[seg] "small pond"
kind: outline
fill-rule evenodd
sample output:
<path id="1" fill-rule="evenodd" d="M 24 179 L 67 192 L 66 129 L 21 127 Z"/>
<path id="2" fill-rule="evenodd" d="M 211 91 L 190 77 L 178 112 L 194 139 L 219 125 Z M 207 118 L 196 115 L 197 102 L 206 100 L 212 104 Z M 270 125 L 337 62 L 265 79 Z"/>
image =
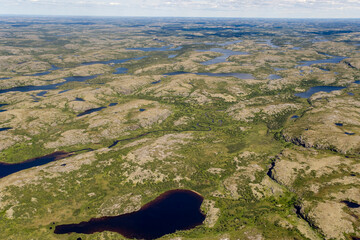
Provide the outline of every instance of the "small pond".
<path id="1" fill-rule="evenodd" d="M 6 127 L 4 128 L 0 128 L 0 133 L 2 131 L 6 131 L 12 129 L 11 127 Z"/>
<path id="2" fill-rule="evenodd" d="M 114 73 L 113 71 L 113 74 L 126 74 L 128 72 L 128 68 L 120 67 L 118 68 L 116 68 Z"/>
<path id="3" fill-rule="evenodd" d="M 349 208 L 360 208 L 360 205 L 356 203 L 345 200 L 346 201 L 342 201 L 342 203 L 346 204 Z"/>
<path id="4" fill-rule="evenodd" d="M 152 84 L 157 84 L 161 82 L 161 80 L 156 81 L 150 83 Z"/>
<path id="5" fill-rule="evenodd" d="M 270 74 L 268 77 L 269 80 L 274 80 L 283 78 L 279 75 L 275 74 Z"/>
<path id="6" fill-rule="evenodd" d="M 46 91 L 42 91 L 38 93 L 37 92 L 36 96 L 43 96 L 48 92 Z"/>
<path id="7" fill-rule="evenodd" d="M 345 132 L 346 135 L 352 135 L 350 136 L 355 135 L 355 133 Z"/>
<path id="8" fill-rule="evenodd" d="M 77 115 L 77 117 L 78 117 L 90 114 L 94 112 L 100 111 L 101 110 L 107 107 L 97 107 L 99 108 L 95 108 L 89 109 Z"/>
<path id="9" fill-rule="evenodd" d="M 76 97 L 74 101 L 78 101 L 82 102 L 86 101 L 82 98 Z"/>

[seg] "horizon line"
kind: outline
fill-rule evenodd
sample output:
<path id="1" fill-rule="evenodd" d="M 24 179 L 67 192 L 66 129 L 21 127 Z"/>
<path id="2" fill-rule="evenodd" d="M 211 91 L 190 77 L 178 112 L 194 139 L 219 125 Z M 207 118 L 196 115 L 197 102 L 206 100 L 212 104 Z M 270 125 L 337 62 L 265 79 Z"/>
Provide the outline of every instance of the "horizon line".
<path id="1" fill-rule="evenodd" d="M 192 18 L 215 19 L 295 19 L 305 19 L 328 20 L 360 20 L 360 17 L 346 17 L 348 18 L 340 17 L 330 17 L 332 18 L 316 17 L 213 17 L 209 16 L 205 17 L 201 16 L 152 16 L 146 15 L 142 16 L 132 15 L 127 16 L 111 15 L 70 15 L 54 14 L 50 15 L 44 14 L 4 14 L 0 13 L 0 17 L 17 17 L 15 16 L 22 17 L 87 17 L 92 18 L 90 17 L 97 18 L 186 18 L 190 19 Z"/>

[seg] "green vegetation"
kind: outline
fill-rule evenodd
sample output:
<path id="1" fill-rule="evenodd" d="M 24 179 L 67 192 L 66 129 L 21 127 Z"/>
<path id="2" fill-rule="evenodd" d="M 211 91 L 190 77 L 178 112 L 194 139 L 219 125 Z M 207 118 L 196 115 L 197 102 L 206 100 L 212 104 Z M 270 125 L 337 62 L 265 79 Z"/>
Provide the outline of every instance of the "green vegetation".
<path id="1" fill-rule="evenodd" d="M 324 29 L 319 25 L 310 23 L 245 20 L 243 27 L 236 20 L 205 20 L 207 28 L 189 19 L 145 23 L 140 19 L 94 19 L 95 24 L 88 25 L 74 24 L 71 19 L 62 19 L 56 27 L 39 24 L 16 28 L 5 22 L 0 28 L 0 53 L 3 58 L 0 67 L 0 78 L 11 77 L 0 81 L 0 90 L 20 86 L 39 86 L 57 83 L 69 76 L 100 76 L 84 82 L 69 82 L 41 96 L 41 88 L 33 91 L 0 93 L 0 102 L 8 104 L 0 108 L 0 128 L 13 128 L 0 133 L 0 163 L 17 163 L 58 151 L 74 152 L 73 156 L 38 167 L 20 171 L 0 179 L 0 239 L 123 239 L 120 234 L 109 232 L 83 234 L 57 235 L 52 232 L 58 224 L 76 223 L 96 217 L 112 216 L 135 211 L 165 191 L 181 188 L 196 191 L 205 198 L 201 209 L 207 216 L 204 224 L 195 228 L 163 236 L 162 239 L 316 239 L 344 239 L 359 235 L 359 212 L 345 206 L 341 201 L 346 200 L 359 203 L 359 145 L 360 123 L 358 118 L 360 89 L 358 84 L 351 84 L 359 77 L 360 55 L 347 41 L 347 34 L 329 35 L 329 42 L 312 42 L 314 34 L 303 29 Z M 249 52 L 249 55 L 234 55 L 222 63 L 207 65 L 200 64 L 222 54 L 196 50 L 208 50 L 213 47 Z M 301 99 L 293 95 L 319 85 L 349 86 L 340 92 L 318 93 L 309 99 Z M 243 79 L 232 77 L 215 77 L 191 74 L 168 76 L 162 74 L 179 71 L 198 73 L 251 73 L 255 79 Z M 351 67 L 345 62 L 319 64 L 297 68 L 298 62 L 329 58 L 323 54 L 347 56 Z M 143 51 L 126 49 L 144 47 L 163 47 L 171 44 L 183 47 L 175 51 Z M 82 65 L 82 63 L 134 58 L 142 56 L 146 58 L 115 64 Z M 41 76 L 26 76 L 47 71 L 53 65 L 62 68 Z M 129 68 L 128 74 L 112 74 L 117 67 Z M 282 78 L 269 80 L 268 74 L 278 74 Z M 105 108 L 82 116 L 77 115 L 101 107 Z M 232 40 L 243 40 L 239 43 L 216 45 Z M 354 24 L 344 25 L 344 29 L 352 25 L 353 31 L 360 32 Z M 275 47 L 261 41 L 271 39 Z M 171 54 L 177 54 L 176 58 L 167 58 Z"/>

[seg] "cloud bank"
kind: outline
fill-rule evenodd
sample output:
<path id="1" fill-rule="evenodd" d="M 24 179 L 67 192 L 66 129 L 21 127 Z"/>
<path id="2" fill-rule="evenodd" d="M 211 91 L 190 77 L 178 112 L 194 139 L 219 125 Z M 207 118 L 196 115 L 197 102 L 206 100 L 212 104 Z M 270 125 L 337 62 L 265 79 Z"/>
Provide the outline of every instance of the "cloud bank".
<path id="1" fill-rule="evenodd" d="M 294 17 L 303 17 L 344 18 L 349 17 L 356 18 L 360 18 L 360 0 L 210 0 L 110 0 L 0 0 L 0 14 L 28 14 L 83 15 L 118 16 L 159 16 L 226 17 L 283 17 L 287 18 Z"/>

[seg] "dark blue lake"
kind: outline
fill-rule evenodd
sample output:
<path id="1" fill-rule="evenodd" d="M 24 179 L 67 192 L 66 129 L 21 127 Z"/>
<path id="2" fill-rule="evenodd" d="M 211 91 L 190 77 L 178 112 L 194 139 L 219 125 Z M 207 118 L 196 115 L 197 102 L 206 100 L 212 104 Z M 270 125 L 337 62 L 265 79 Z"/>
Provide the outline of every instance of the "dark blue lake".
<path id="1" fill-rule="evenodd" d="M 97 218 L 93 218 L 86 222 L 82 222 L 77 224 L 69 224 L 56 226 L 54 233 L 59 234 L 77 233 L 92 234 L 96 232 L 110 231 L 118 233 L 129 239 L 144 239 L 146 240 L 155 239 L 180 230 L 187 230 L 202 224 L 205 219 L 205 215 L 201 212 L 200 207 L 203 201 L 203 197 L 192 191 L 179 189 L 165 192 L 154 200 L 145 205 L 138 211 L 117 216 Z"/>
<path id="2" fill-rule="evenodd" d="M 11 127 L 6 127 L 4 128 L 0 128 L 0 133 L 2 131 L 6 131 L 12 129 Z M 1 173 L 0 172 L 0 174 L 1 174 Z"/>
<path id="3" fill-rule="evenodd" d="M 343 60 L 347 58 L 348 57 L 334 56 L 330 56 L 333 58 L 319 60 L 305 61 L 300 62 L 301 65 L 297 65 L 297 67 L 310 66 L 314 64 L 318 64 L 333 63 L 338 63 Z"/>
<path id="4" fill-rule="evenodd" d="M 344 200 L 346 201 L 341 201 L 341 202 L 346 204 L 349 208 L 360 208 L 360 205 L 356 203 L 348 201 Z"/>
<path id="5" fill-rule="evenodd" d="M 355 135 L 355 133 L 353 133 L 345 132 L 346 135 Z"/>
<path id="6" fill-rule="evenodd" d="M 37 166 L 40 166 L 56 160 L 62 159 L 71 155 L 70 153 L 59 151 L 60 152 L 55 152 L 51 154 L 44 156 L 36 158 L 30 159 L 24 162 L 11 164 L 5 163 L 0 162 L 0 178 L 2 178 L 9 175 L 22 170 Z"/>
<path id="7" fill-rule="evenodd" d="M 118 103 L 111 103 L 108 105 L 109 107 L 118 105 Z"/>
<path id="8" fill-rule="evenodd" d="M 25 92 L 40 90 L 51 90 L 55 89 L 60 86 L 70 82 L 83 82 L 98 77 L 98 75 L 94 75 L 90 76 L 76 76 L 68 77 L 64 78 L 66 81 L 54 84 L 45 85 L 39 86 L 25 86 L 17 87 L 6 89 L 0 89 L 0 94 L 1 94 L 14 91 Z"/>
<path id="9" fill-rule="evenodd" d="M 303 98 L 308 98 L 312 96 L 314 94 L 318 92 L 327 92 L 327 93 L 338 90 L 341 90 L 347 87 L 331 86 L 316 86 L 311 88 L 307 91 L 306 92 L 298 93 L 294 94 L 295 96 Z"/>
<path id="10" fill-rule="evenodd" d="M 161 80 L 156 81 L 150 83 L 152 84 L 157 84 L 161 82 Z"/>
<path id="11" fill-rule="evenodd" d="M 99 108 L 95 108 L 89 109 L 77 115 L 77 117 L 78 117 L 90 114 L 94 112 L 100 111 L 101 110 L 107 107 L 97 107 Z"/>

